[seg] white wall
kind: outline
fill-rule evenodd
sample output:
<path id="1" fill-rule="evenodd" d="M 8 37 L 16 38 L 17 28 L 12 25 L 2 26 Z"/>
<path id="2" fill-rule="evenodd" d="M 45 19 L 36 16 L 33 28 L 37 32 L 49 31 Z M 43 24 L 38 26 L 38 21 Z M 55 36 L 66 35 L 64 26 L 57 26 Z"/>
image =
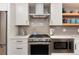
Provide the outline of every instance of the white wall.
<path id="1" fill-rule="evenodd" d="M 15 21 L 16 17 L 15 4 L 13 2 L 12 4 L 9 4 L 8 8 L 9 6 L 8 11 L 8 31 L 7 35 L 8 33 L 8 38 L 16 35 L 16 25 L 15 27 L 16 19 Z"/>
<path id="2" fill-rule="evenodd" d="M 7 26 L 8 24 L 7 33 L 7 54 L 9 54 L 9 49 L 11 46 L 10 47 L 11 43 L 10 45 L 11 40 L 11 36 L 12 37 L 16 36 L 17 30 L 16 25 L 15 27 L 16 19 L 16 10 L 15 12 L 16 8 L 15 10 L 15 4 L 13 3 L 9 4 L 8 5 L 8 19 L 7 23 L 8 21 Z"/>

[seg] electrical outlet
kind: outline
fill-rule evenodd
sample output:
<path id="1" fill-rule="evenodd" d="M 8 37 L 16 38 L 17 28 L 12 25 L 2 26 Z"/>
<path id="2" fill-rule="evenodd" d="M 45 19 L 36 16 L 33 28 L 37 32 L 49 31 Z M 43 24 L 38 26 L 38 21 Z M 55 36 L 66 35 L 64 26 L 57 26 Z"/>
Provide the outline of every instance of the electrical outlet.
<path id="1" fill-rule="evenodd" d="M 79 28 L 77 30 L 79 33 Z"/>
<path id="2" fill-rule="evenodd" d="M 63 32 L 66 32 L 67 31 L 64 27 L 63 30 Z"/>

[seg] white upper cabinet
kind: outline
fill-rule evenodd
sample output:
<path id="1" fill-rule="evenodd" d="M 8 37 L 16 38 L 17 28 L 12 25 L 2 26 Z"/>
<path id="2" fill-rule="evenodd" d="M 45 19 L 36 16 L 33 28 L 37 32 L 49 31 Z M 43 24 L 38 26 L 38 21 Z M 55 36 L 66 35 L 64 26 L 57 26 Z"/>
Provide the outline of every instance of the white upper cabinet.
<path id="1" fill-rule="evenodd" d="M 0 3 L 0 11 L 8 11 L 8 3 Z"/>
<path id="2" fill-rule="evenodd" d="M 50 25 L 62 25 L 62 4 L 60 3 L 52 3 L 51 6 L 51 14 L 50 21 Z"/>
<path id="3" fill-rule="evenodd" d="M 29 25 L 29 21 L 28 14 L 28 4 L 26 3 L 27 4 L 23 3 L 17 3 L 16 6 L 16 25 Z"/>
<path id="4" fill-rule="evenodd" d="M 44 4 L 42 3 L 36 3 L 35 7 L 36 5 L 36 15 L 43 15 L 44 14 L 43 10 L 44 12 Z"/>
<path id="5" fill-rule="evenodd" d="M 50 4 L 48 3 L 30 3 L 29 6 L 29 14 L 32 15 L 50 15 Z"/>
<path id="6" fill-rule="evenodd" d="M 79 37 L 77 37 L 74 42 L 74 52 L 75 54 L 79 54 Z"/>

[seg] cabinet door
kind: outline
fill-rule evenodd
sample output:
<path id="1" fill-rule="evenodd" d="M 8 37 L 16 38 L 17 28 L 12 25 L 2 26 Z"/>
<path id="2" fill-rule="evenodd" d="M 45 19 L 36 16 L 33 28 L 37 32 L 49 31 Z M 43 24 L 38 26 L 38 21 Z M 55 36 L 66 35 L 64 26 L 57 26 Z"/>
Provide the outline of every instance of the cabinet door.
<path id="1" fill-rule="evenodd" d="M 50 21 L 50 25 L 62 25 L 62 4 L 60 3 L 52 3 L 51 6 L 51 16 Z"/>
<path id="2" fill-rule="evenodd" d="M 29 25 L 28 14 L 28 4 L 23 3 L 19 3 L 17 4 L 16 5 L 16 25 Z"/>
<path id="3" fill-rule="evenodd" d="M 79 54 L 79 37 L 75 39 L 74 46 L 74 50 L 75 54 Z"/>
<path id="4" fill-rule="evenodd" d="M 6 52 L 10 55 L 27 55 L 28 53 L 28 42 L 27 38 L 10 38 L 10 40 L 8 42 L 8 50 L 7 48 L 8 52 Z"/>
<path id="5" fill-rule="evenodd" d="M 9 55 L 27 55 L 27 53 L 26 52 L 21 50 L 18 50 L 14 51 L 16 50 L 11 50 L 10 52 L 9 50 Z"/>
<path id="6" fill-rule="evenodd" d="M 0 3 L 0 11 L 8 11 L 8 3 Z"/>

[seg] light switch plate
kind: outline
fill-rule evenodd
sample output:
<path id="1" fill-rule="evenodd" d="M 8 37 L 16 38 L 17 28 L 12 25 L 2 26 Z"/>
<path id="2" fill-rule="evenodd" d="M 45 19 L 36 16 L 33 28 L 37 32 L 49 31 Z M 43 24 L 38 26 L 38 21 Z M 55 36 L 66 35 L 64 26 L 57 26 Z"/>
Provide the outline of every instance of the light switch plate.
<path id="1" fill-rule="evenodd" d="M 77 30 L 79 33 L 79 28 Z"/>

